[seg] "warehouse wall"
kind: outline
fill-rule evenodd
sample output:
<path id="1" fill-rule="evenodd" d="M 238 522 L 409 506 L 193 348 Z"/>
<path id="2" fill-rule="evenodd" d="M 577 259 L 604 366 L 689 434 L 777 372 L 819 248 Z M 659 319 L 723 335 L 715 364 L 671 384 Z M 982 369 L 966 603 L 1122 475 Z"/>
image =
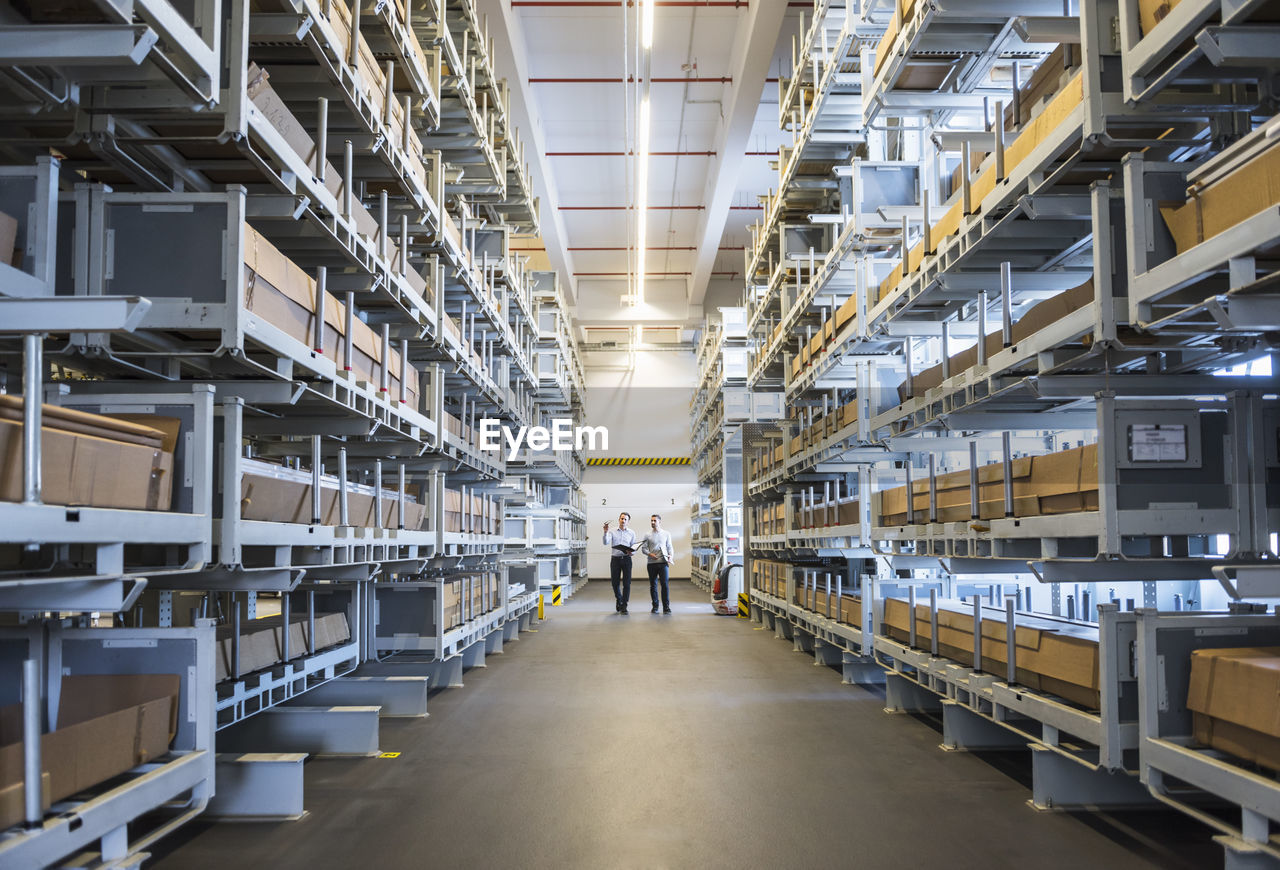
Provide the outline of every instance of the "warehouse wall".
<path id="1" fill-rule="evenodd" d="M 697 376 L 692 353 L 639 352 L 634 370 L 628 367 L 628 354 L 589 354 L 585 360 L 587 384 L 584 418 L 589 425 L 607 426 L 610 434 L 609 451 L 590 454 L 617 457 L 688 457 L 690 448 L 688 408 Z M 648 514 L 661 513 L 664 526 L 672 535 L 676 559 L 670 574 L 674 577 L 689 576 L 690 502 L 697 486 L 692 466 L 639 466 L 635 467 L 588 467 L 583 484 L 587 496 L 588 566 L 591 578 L 607 578 L 609 553 L 600 543 L 601 524 L 607 519 L 615 526 L 620 509 L 633 513 L 633 527 L 640 533 L 648 530 Z M 644 578 L 644 559 L 636 558 L 634 576 Z"/>

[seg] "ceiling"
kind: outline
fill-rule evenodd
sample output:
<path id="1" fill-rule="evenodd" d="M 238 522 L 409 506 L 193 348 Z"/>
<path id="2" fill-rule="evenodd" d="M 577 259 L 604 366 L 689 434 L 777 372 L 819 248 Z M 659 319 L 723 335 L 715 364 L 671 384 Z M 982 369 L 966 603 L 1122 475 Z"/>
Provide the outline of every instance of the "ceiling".
<path id="1" fill-rule="evenodd" d="M 539 154 L 531 169 L 541 201 L 543 240 L 550 263 L 566 278 L 581 323 L 697 323 L 706 307 L 736 304 L 741 297 L 743 252 L 750 224 L 761 216 L 758 199 L 777 179 L 770 160 L 785 137 L 777 126 L 776 78 L 790 63 L 791 41 L 806 3 L 761 0 L 735 5 L 729 2 L 659 2 L 655 9 L 650 92 L 651 110 L 645 305 L 635 309 L 624 301 L 636 265 L 635 160 L 637 92 L 624 79 L 635 74 L 637 8 L 592 0 L 478 0 L 480 11 L 488 13 L 500 72 L 512 81 L 514 120 Z"/>

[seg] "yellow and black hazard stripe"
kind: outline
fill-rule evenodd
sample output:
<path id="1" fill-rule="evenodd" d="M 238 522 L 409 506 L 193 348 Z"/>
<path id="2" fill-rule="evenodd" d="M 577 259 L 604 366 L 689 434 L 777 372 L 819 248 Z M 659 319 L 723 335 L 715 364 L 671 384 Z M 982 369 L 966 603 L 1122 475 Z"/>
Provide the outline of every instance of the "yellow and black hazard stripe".
<path id="1" fill-rule="evenodd" d="M 592 457 L 587 459 L 587 466 L 686 466 L 691 464 L 691 460 L 687 457 Z"/>
<path id="2" fill-rule="evenodd" d="M 552 606 L 561 606 L 563 603 L 563 586 L 559 585 L 552 586 Z"/>
<path id="3" fill-rule="evenodd" d="M 749 593 L 738 593 L 737 610 L 737 617 L 742 618 L 749 618 L 750 614 Z"/>

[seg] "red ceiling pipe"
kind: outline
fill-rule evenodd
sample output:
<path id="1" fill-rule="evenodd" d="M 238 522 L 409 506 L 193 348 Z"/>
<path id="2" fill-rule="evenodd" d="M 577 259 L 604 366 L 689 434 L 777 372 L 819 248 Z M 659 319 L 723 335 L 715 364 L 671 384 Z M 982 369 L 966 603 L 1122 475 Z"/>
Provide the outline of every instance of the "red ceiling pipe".
<path id="1" fill-rule="evenodd" d="M 530 77 L 528 83 L 548 83 L 571 84 L 593 83 L 616 84 L 624 83 L 624 79 L 620 77 Z M 717 83 L 724 84 L 733 82 L 731 77 L 695 77 L 650 77 L 647 81 L 651 83 Z M 635 76 L 626 78 L 626 82 L 635 82 Z"/>
<path id="2" fill-rule="evenodd" d="M 627 151 L 588 151 L 586 152 L 546 152 L 545 157 L 622 157 L 634 155 L 635 152 Z M 713 151 L 673 151 L 659 152 L 651 151 L 649 156 L 715 156 L 717 152 Z"/>
<path id="3" fill-rule="evenodd" d="M 634 210 L 634 206 L 559 206 L 560 210 L 575 211 L 605 211 Z M 703 210 L 705 207 L 701 205 L 650 205 L 647 210 Z"/>

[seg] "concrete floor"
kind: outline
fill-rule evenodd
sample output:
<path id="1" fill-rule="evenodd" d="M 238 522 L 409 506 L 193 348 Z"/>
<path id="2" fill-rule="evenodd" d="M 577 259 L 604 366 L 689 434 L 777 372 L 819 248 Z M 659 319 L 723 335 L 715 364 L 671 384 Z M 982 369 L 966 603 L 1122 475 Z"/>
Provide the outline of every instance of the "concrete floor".
<path id="1" fill-rule="evenodd" d="M 644 583 L 634 586 L 630 616 L 615 615 L 607 582 L 592 582 L 562 608 L 548 608 L 548 621 L 466 676 L 466 687 L 432 694 L 428 719 L 382 721 L 381 749 L 403 753 L 396 759 L 314 759 L 306 766 L 306 818 L 291 823 L 219 824 L 196 822 L 157 846 L 152 870 L 247 867 L 483 868 L 847 867 L 1205 868 L 1221 865 L 1207 830 L 1172 812 L 1109 814 L 1038 813 L 1028 808 L 1028 753 L 984 757 L 939 751 L 939 732 L 927 720 L 885 714 L 880 692 L 842 685 L 838 675 L 744 620 L 712 615 L 702 592 L 685 582 L 673 583 L 673 616 L 650 615 Z"/>

